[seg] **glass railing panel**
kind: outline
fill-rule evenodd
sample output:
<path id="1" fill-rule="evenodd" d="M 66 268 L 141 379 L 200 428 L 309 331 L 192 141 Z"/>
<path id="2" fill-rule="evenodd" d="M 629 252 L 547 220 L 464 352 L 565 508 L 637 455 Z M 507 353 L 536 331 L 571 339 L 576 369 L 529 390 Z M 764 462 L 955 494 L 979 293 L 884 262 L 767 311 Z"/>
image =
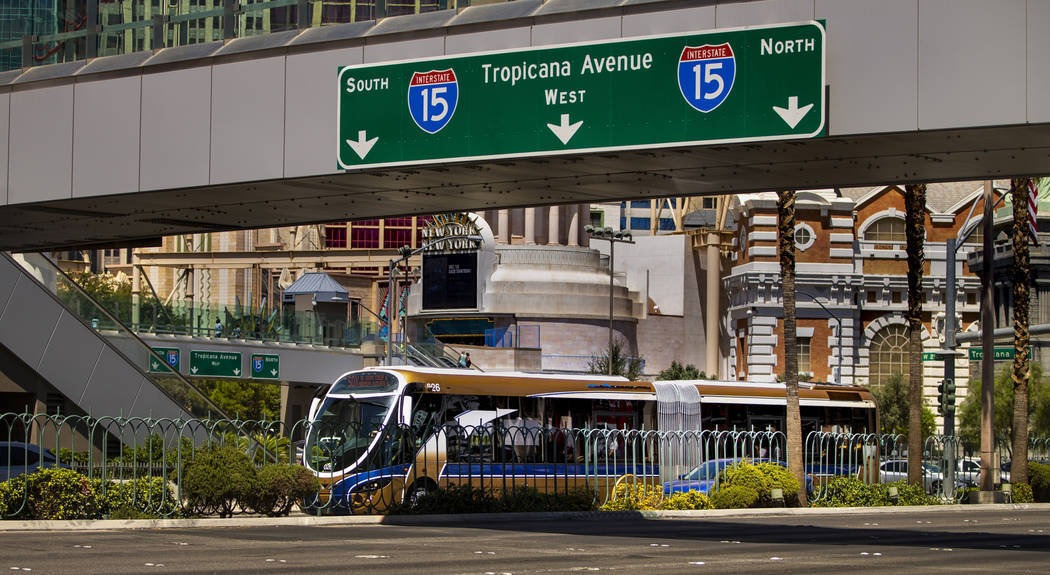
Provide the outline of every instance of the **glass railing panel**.
<path id="1" fill-rule="evenodd" d="M 194 417 L 223 417 L 222 412 L 195 386 L 181 375 L 167 367 L 165 360 L 157 354 L 119 319 L 91 297 L 48 258 L 40 254 L 27 253 L 13 257 L 14 261 L 20 265 L 73 314 L 80 318 L 101 336 L 133 366 L 153 381 L 174 401 Z"/>
<path id="2" fill-rule="evenodd" d="M 51 5 L 43 7 L 28 0 L 12 0 L 16 6 L 7 8 L 0 16 L 0 71 L 19 69 L 27 61 L 30 67 L 86 59 L 90 52 L 87 42 L 92 42 L 94 51 L 98 56 L 109 56 L 228 39 L 224 0 L 125 0 L 118 2 L 107 0 L 89 0 L 62 14 Z M 369 21 L 388 16 L 399 16 L 462 8 L 471 5 L 468 0 L 301 0 L 239 0 L 233 13 L 232 38 L 281 32 L 300 28 Z M 94 38 L 89 36 L 89 14 L 93 11 L 98 15 Z M 23 36 L 35 36 L 28 54 L 23 54 Z"/>

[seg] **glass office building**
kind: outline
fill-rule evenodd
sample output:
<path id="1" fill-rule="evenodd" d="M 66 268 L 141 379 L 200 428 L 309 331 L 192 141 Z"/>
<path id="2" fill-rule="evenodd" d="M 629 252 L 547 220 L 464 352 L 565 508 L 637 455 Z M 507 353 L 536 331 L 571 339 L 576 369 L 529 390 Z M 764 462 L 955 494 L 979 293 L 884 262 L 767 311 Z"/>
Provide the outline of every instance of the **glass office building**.
<path id="1" fill-rule="evenodd" d="M 25 35 L 45 35 L 54 34 L 57 30 L 58 0 L 4 0 L 0 5 L 0 45 L 21 40 Z M 0 71 L 22 68 L 22 52 L 20 43 L 15 46 L 0 49 Z M 37 51 L 33 55 L 36 64 L 51 63 L 54 54 L 48 54 L 46 49 Z"/>

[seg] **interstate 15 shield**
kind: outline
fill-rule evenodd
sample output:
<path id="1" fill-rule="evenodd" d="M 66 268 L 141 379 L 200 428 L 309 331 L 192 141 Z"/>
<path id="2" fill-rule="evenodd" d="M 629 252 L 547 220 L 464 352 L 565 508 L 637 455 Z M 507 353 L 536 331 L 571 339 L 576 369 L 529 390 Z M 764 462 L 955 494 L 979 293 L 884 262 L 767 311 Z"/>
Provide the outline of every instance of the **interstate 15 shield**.
<path id="1" fill-rule="evenodd" d="M 731 46 L 727 43 L 719 45 L 705 45 L 697 47 L 686 46 L 682 52 L 678 68 L 678 81 L 681 92 L 687 103 L 698 111 L 706 113 L 715 110 L 728 96 L 735 80 L 735 59 Z"/>
<path id="2" fill-rule="evenodd" d="M 253 356 L 252 359 L 253 364 L 252 365 L 253 371 L 257 373 L 262 372 L 263 368 L 263 357 Z"/>
<path id="3" fill-rule="evenodd" d="M 168 350 L 166 353 L 166 358 L 168 365 L 174 368 L 178 369 L 179 359 L 179 354 L 178 350 Z"/>
<path id="4" fill-rule="evenodd" d="M 446 70 L 434 70 L 427 72 L 414 72 L 408 90 L 408 105 L 411 116 L 418 127 L 424 131 L 431 134 L 437 133 L 447 125 L 453 116 L 458 100 L 458 85 L 454 71 L 450 68 Z"/>

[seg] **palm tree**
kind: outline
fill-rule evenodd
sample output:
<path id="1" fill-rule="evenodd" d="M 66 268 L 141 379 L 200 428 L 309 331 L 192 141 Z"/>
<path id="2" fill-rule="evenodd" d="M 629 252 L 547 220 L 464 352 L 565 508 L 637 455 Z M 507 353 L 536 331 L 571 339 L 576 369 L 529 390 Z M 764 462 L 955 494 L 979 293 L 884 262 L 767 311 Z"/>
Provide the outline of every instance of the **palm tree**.
<path id="1" fill-rule="evenodd" d="M 1014 308 L 1014 342 L 1015 350 L 1013 367 L 1014 400 L 1013 409 L 1011 479 L 1012 483 L 1027 483 L 1028 401 L 1028 383 L 1030 378 L 1029 337 L 1029 285 L 1031 280 L 1029 238 L 1029 224 L 1028 205 L 1030 180 L 1026 178 L 1011 179 L 1011 195 L 1013 207 L 1013 242 L 1014 264 L 1013 292 Z"/>
<path id="2" fill-rule="evenodd" d="M 907 317 L 909 346 L 909 414 L 908 453 L 908 483 L 914 485 L 921 485 L 923 480 L 922 473 L 922 441 L 921 426 L 923 373 L 921 357 L 922 351 L 921 337 L 922 293 L 922 283 L 924 259 L 924 240 L 926 193 L 926 184 L 905 185 L 906 221 L 905 227 L 908 261 L 907 277 L 908 289 L 908 312 Z"/>
<path id="3" fill-rule="evenodd" d="M 784 311 L 785 371 L 786 399 L 786 435 L 789 470 L 799 480 L 801 485 L 805 485 L 799 404 L 797 340 L 796 327 L 795 260 L 794 230 L 795 226 L 795 191 L 785 191 L 778 194 L 778 238 Z M 800 505 L 806 505 L 804 490 L 799 490 Z"/>

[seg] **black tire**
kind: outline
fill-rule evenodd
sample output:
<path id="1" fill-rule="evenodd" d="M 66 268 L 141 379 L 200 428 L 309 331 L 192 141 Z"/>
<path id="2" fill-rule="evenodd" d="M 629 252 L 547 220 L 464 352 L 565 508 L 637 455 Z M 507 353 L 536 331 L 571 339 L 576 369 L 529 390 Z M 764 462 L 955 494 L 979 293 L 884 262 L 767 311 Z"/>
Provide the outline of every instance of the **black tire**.
<path id="1" fill-rule="evenodd" d="M 429 478 L 422 478 L 415 481 L 405 492 L 405 502 L 411 507 L 416 507 L 421 498 L 436 491 L 438 486 Z"/>
<path id="2" fill-rule="evenodd" d="M 942 483 L 940 480 L 936 480 L 931 483 L 931 495 L 940 495 L 942 491 Z"/>

